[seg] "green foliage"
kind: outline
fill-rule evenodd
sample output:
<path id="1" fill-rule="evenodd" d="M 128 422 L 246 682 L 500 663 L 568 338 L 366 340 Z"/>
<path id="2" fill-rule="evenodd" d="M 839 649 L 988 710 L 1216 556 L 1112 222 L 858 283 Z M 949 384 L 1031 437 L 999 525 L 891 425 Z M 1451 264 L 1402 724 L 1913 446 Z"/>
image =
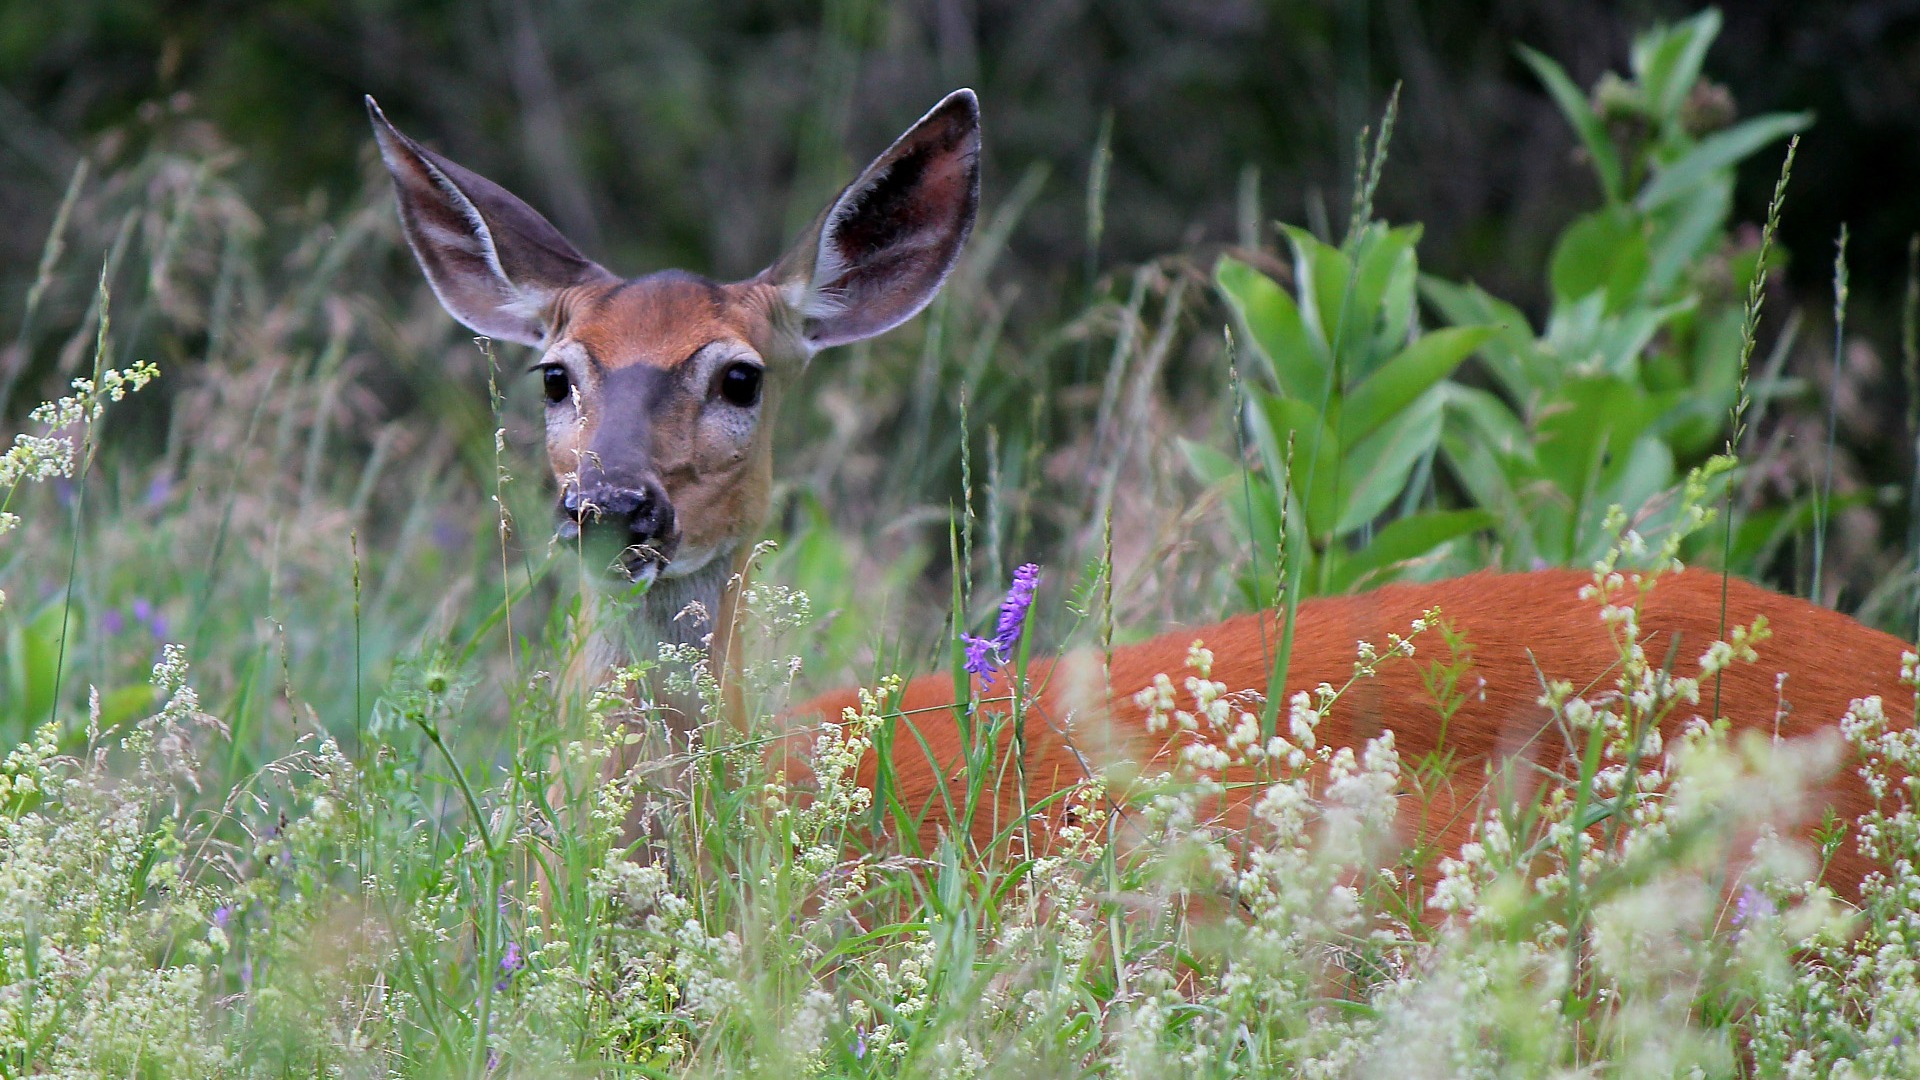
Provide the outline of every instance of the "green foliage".
<path id="1" fill-rule="evenodd" d="M 1300 301 L 1246 263 L 1227 257 L 1216 267 L 1216 281 L 1232 307 L 1263 379 L 1247 388 L 1245 418 L 1262 478 L 1284 478 L 1282 490 L 1302 525 L 1288 555 L 1313 592 L 1343 591 L 1392 566 L 1488 524 L 1481 514 L 1431 512 L 1401 516 L 1381 532 L 1382 550 L 1356 554 L 1354 540 L 1400 498 L 1414 470 L 1430 457 L 1441 436 L 1443 382 L 1492 331 L 1466 326 L 1416 334 L 1414 326 L 1418 230 L 1369 223 L 1338 249 L 1295 227 L 1287 229 Z M 1278 498 L 1265 491 L 1246 510 L 1255 543 L 1273 551 L 1281 535 Z M 1222 459 L 1195 454 L 1194 461 L 1206 482 L 1237 486 L 1232 468 Z"/>
<path id="2" fill-rule="evenodd" d="M 1759 269 L 1753 250 L 1734 245 L 1728 232 L 1735 165 L 1810 121 L 1806 114 L 1767 114 L 1726 128 L 1700 66 L 1720 24 L 1716 11 L 1637 38 L 1630 82 L 1608 75 L 1588 99 L 1552 60 L 1522 51 L 1583 142 L 1606 203 L 1568 223 L 1546 267 L 1552 303 L 1540 332 L 1517 307 L 1475 286 L 1417 274 L 1418 228 L 1367 223 L 1338 249 L 1287 225 L 1296 297 L 1244 262 L 1223 258 L 1215 274 L 1261 376 L 1248 387 L 1245 426 L 1253 448 L 1253 482 L 1243 479 L 1230 459 L 1188 447 L 1195 471 L 1240 504 L 1256 552 L 1276 551 L 1282 497 L 1301 515 L 1285 555 L 1309 592 L 1348 590 L 1410 561 L 1431 560 L 1464 535 L 1485 531 L 1501 564 L 1514 567 L 1591 562 L 1610 542 L 1601 522 L 1614 505 L 1628 508 L 1643 529 L 1672 518 L 1671 493 L 1682 474 L 1721 446 L 1742 380 L 1743 298 Z M 1465 504 L 1451 509 L 1428 468 L 1437 453 Z M 1419 326 L 1416 295 L 1449 325 L 1435 331 Z M 1488 385 L 1454 378 L 1469 353 Z M 1743 540 L 1736 553 L 1751 558 L 1762 546 Z"/>
<path id="3" fill-rule="evenodd" d="M 1558 64 L 1528 49 L 1523 54 L 1583 141 L 1606 203 L 1569 224 L 1554 247 L 1548 270 L 1552 301 L 1543 331 L 1536 333 L 1522 312 L 1473 285 L 1426 278 L 1421 293 L 1453 325 L 1498 328 L 1477 354 L 1498 392 L 1452 387 L 1442 451 L 1452 473 L 1476 504 L 1499 515 L 1501 560 L 1508 566 L 1579 563 L 1594 558 L 1607 542 L 1597 525 L 1613 504 L 1637 513 L 1674 485 L 1681 472 L 1720 448 L 1742 379 L 1742 300 L 1759 269 L 1752 250 L 1732 243 L 1729 232 L 1735 165 L 1810 122 L 1809 114 L 1768 114 L 1727 127 L 1722 91 L 1701 77 L 1703 59 L 1721 24 L 1714 10 L 1638 36 L 1631 54 L 1632 80 L 1606 75 L 1589 96 L 1577 93 Z"/>

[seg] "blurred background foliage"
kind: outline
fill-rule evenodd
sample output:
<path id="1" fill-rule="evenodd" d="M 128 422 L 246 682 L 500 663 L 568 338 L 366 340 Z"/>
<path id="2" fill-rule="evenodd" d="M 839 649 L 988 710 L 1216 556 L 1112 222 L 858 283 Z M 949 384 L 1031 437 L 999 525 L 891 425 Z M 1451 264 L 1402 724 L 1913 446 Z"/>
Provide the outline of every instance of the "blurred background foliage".
<path id="1" fill-rule="evenodd" d="M 690 266 L 724 277 L 756 271 L 865 155 L 953 85 L 975 85 L 987 104 L 988 190 L 1006 194 L 1031 167 L 1047 169 L 1047 182 L 1010 240 L 1016 271 L 1050 287 L 1024 304 L 1036 310 L 1086 267 L 1083 191 L 1103 121 L 1112 123 L 1110 183 L 1098 267 L 1141 260 L 1197 243 L 1236 241 L 1242 170 L 1256 168 L 1263 204 L 1282 217 L 1307 220 L 1312 203 L 1339 203 L 1353 165 L 1352 139 L 1397 80 L 1407 84 L 1401 130 L 1378 201 L 1387 219 L 1426 222 L 1429 266 L 1527 304 L 1547 300 L 1531 268 L 1594 183 L 1573 153 L 1577 144 L 1514 49 L 1522 43 L 1560 61 L 1582 88 L 1621 63 L 1634 30 L 1692 13 L 1690 6 L 1649 2 L 1130 0 L 832 0 L 791 3 L 581 0 L 169 2 L 79 0 L 59 5 L 0 5 L 0 153 L 5 153 L 0 236 L 12 275 L 28 273 L 74 160 L 107 131 L 159 136 L 157 108 L 184 93 L 184 116 L 208 122 L 244 157 L 235 174 L 249 194 L 278 202 L 357 190 L 369 149 L 359 95 L 372 92 L 402 126 L 536 202 L 591 253 L 619 267 Z M 1784 237 L 1790 249 L 1819 252 L 1848 219 L 1862 303 L 1884 306 L 1897 287 L 1912 216 L 1902 198 L 1920 154 L 1920 12 L 1895 0 L 1746 0 L 1731 6 L 1710 73 L 1742 113 L 1811 108 L 1817 115 Z M 1746 215 L 1764 200 L 1772 172 L 1761 163 L 1742 178 Z M 1824 281 L 1819 258 L 1796 278 L 1805 287 Z"/>
<path id="2" fill-rule="evenodd" d="M 775 257 L 859 165 L 956 84 L 980 90 L 986 129 L 986 207 L 966 262 L 930 314 L 879 341 L 825 353 L 783 412 L 773 576 L 808 590 L 824 614 L 812 677 L 823 685 L 928 655 L 949 607 L 949 511 L 967 508 L 963 588 L 984 615 L 1013 565 L 1037 559 L 1062 591 L 1112 545 L 1121 636 L 1260 602 L 1261 521 L 1213 528 L 1251 423 L 1221 338 L 1236 316 L 1215 288 L 1219 257 L 1292 290 L 1296 260 L 1364 261 L 1363 244 L 1393 247 L 1397 301 L 1355 373 L 1385 360 L 1394 334 L 1457 324 L 1459 349 L 1481 345 L 1470 283 L 1525 318 L 1445 383 L 1450 409 L 1529 426 L 1558 414 L 1514 390 L 1528 380 L 1602 411 L 1617 400 L 1545 369 L 1588 287 L 1575 254 L 1629 241 L 1584 143 L 1517 46 L 1537 50 L 1601 107 L 1622 88 L 1634 34 L 1695 14 L 1669 3 L 1365 0 L 829 0 L 801 3 L 574 0 L 169 2 L 75 0 L 61 5 L 0 3 L 0 409 L 7 429 L 93 362 L 103 265 L 112 321 L 107 363 L 154 358 L 166 378 L 116 409 L 84 513 L 68 488 L 25 494 L 28 526 L 0 551 L 13 686 L 75 624 L 85 645 L 59 655 L 65 693 L 135 681 L 149 655 L 125 635 L 188 641 L 215 700 L 341 717 L 407 653 L 479 633 L 502 613 L 502 551 L 494 541 L 495 426 L 508 429 L 505 498 L 521 523 L 505 574 L 511 587 L 564 597 L 549 566 L 537 399 L 517 348 L 499 356 L 500 420 L 493 416 L 487 359 L 436 305 L 401 244 L 360 101 L 371 92 L 401 128 L 528 198 L 594 257 L 627 274 L 675 265 L 725 278 L 749 275 Z M 1830 464 L 1839 508 L 1824 554 L 1823 600 L 1896 624 L 1905 599 L 1874 599 L 1907 565 L 1912 445 L 1898 346 L 1920 152 L 1920 8 L 1890 0 L 1745 0 L 1730 7 L 1687 106 L 1709 130 L 1743 118 L 1808 111 L 1760 342 L 1767 392 L 1742 506 L 1778 505 L 1739 566 L 1791 590 L 1810 585 L 1803 495 Z M 1542 537 L 1432 563 L 1426 573 L 1584 558 L 1607 492 L 1658 489 L 1722 438 L 1728 339 L 1780 158 L 1777 140 L 1740 159 L 1730 210 L 1684 280 L 1623 270 L 1646 308 L 1698 294 L 1704 307 L 1647 339 L 1645 432 L 1626 478 L 1605 478 L 1571 517 L 1538 519 Z M 1402 514 L 1396 559 L 1487 521 L 1430 516 L 1469 506 L 1515 515 L 1542 481 L 1584 483 L 1574 465 L 1506 460 L 1497 473 L 1467 463 L 1482 451 L 1423 397 L 1422 435 L 1376 491 L 1314 527 L 1320 587 L 1365 585 L 1382 558 L 1349 559 Z M 1342 252 L 1363 132 L 1399 84 L 1399 119 L 1365 227 Z M 1833 237 L 1850 227 L 1848 338 L 1837 365 L 1830 346 Z M 1654 144 L 1629 109 L 1605 109 L 1608 140 L 1643 156 Z M 1283 469 L 1272 439 L 1240 455 L 1270 477 Z M 1049 644 L 1059 644 L 1076 605 L 1051 604 Z M 1284 368 L 1237 371 L 1284 388 Z M 516 609 L 532 635 L 548 608 Z"/>

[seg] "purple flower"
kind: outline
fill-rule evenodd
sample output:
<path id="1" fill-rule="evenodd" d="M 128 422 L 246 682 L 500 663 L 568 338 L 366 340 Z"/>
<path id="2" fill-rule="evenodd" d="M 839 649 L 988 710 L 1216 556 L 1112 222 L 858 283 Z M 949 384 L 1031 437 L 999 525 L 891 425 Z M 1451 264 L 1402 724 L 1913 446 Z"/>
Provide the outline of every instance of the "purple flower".
<path id="1" fill-rule="evenodd" d="M 963 635 L 966 648 L 965 668 L 968 672 L 985 677 L 987 685 L 992 685 L 992 672 L 1009 661 L 1021 639 L 1027 616 L 1032 605 L 1039 578 L 1039 566 L 1029 562 L 1018 568 L 1003 600 L 993 637 L 987 638 Z"/>
<path id="2" fill-rule="evenodd" d="M 1775 908 L 1770 898 L 1752 886 L 1747 886 L 1742 891 L 1736 902 L 1735 908 L 1731 921 L 1736 934 L 1756 918 L 1769 917 L 1775 913 Z"/>
<path id="3" fill-rule="evenodd" d="M 854 1048 L 854 1052 L 857 1059 L 863 1060 L 867 1052 L 867 1046 L 865 1035 L 864 1028 L 857 1028 Z"/>
<path id="4" fill-rule="evenodd" d="M 498 963 L 502 976 L 494 985 L 496 991 L 505 991 L 512 977 L 527 965 L 519 945 L 509 940 Z"/>
<path id="5" fill-rule="evenodd" d="M 171 480 L 166 474 L 162 473 L 154 476 L 150 482 L 145 495 L 145 502 L 148 507 L 159 507 L 166 502 L 171 493 Z"/>
<path id="6" fill-rule="evenodd" d="M 993 655 L 994 643 L 991 639 L 964 635 L 965 653 L 964 668 L 971 674 L 987 676 L 991 680 L 991 672 L 997 665 Z"/>
<path id="7" fill-rule="evenodd" d="M 102 626 L 107 635 L 116 637 L 125 630 L 125 618 L 118 608 L 106 610 L 102 617 Z"/>
<path id="8" fill-rule="evenodd" d="M 224 930 L 229 924 L 234 910 L 232 906 L 223 904 L 216 908 L 212 914 L 212 924 L 217 928 Z"/>
<path id="9" fill-rule="evenodd" d="M 130 610 L 135 620 L 145 625 L 156 640 L 165 640 L 168 622 L 154 605 L 144 597 L 135 597 L 130 606 Z"/>

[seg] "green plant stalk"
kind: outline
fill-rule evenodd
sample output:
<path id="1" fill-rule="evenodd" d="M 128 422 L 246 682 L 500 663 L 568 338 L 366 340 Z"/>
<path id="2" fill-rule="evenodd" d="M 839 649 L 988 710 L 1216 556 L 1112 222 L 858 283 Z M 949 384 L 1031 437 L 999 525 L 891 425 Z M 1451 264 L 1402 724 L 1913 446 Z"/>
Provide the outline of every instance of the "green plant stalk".
<path id="1" fill-rule="evenodd" d="M 1764 304 L 1768 264 L 1799 142 L 1798 134 L 1790 138 L 1770 202 L 1743 316 L 1738 380 L 1726 453 L 1737 461 L 1745 426 L 1745 414 L 1750 402 L 1748 387 L 1751 357 L 1756 344 L 1758 327 Z M 1734 528 L 1733 485 L 1729 484 L 1726 500 L 1722 550 L 1722 584 L 1717 632 L 1724 637 L 1728 623 L 1729 579 Z M 1723 674 L 1716 672 L 1714 681 L 1713 714 L 1717 719 L 1720 713 Z"/>
<path id="2" fill-rule="evenodd" d="M 46 723 L 50 725 L 57 721 L 75 589 L 78 576 L 80 540 L 86 500 L 87 481 L 98 447 L 95 431 L 96 420 L 89 414 L 83 422 L 84 433 L 77 469 L 73 478 L 73 503 L 70 521 L 69 561 L 62 610 L 60 633 Z M 97 300 L 99 309 L 92 379 L 97 393 L 105 370 L 110 330 L 110 296 L 107 276 L 104 269 L 98 283 Z"/>
<path id="3" fill-rule="evenodd" d="M 1828 402 L 1828 426 L 1821 486 L 1816 498 L 1813 543 L 1813 570 L 1811 596 L 1818 602 L 1823 596 L 1822 582 L 1826 534 L 1829 522 L 1838 419 L 1838 405 L 1845 339 L 1845 323 L 1849 289 L 1846 253 L 1848 238 L 1848 226 L 1843 221 L 1836 242 L 1833 283 L 1834 297 L 1834 339 Z"/>
<path id="4" fill-rule="evenodd" d="M 1920 580 L 1920 232 L 1910 236 L 1907 251 L 1907 272 L 1901 312 L 1901 340 L 1902 366 L 1908 397 L 1907 418 L 1913 468 L 1909 483 L 1909 521 L 1907 552 L 1910 579 Z M 1913 598 L 1909 624 L 1916 638 L 1920 638 L 1920 591 L 1910 583 L 1909 592 Z"/>

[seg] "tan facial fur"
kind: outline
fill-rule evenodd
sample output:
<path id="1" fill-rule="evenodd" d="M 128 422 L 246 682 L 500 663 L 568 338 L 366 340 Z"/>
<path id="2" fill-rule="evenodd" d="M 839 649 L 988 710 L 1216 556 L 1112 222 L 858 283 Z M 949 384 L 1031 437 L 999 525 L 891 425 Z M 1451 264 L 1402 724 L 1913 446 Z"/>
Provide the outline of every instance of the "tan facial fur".
<path id="1" fill-rule="evenodd" d="M 675 511 L 678 541 L 668 575 L 684 574 L 754 535 L 767 517 L 772 479 L 771 440 L 774 402 L 805 359 L 805 347 L 777 315 L 784 310 L 777 288 L 759 280 L 723 285 L 687 274 L 667 273 L 613 284 L 573 288 L 558 296 L 550 319 L 555 335 L 540 364 L 565 367 L 573 389 L 569 401 L 547 407 L 549 462 L 562 491 L 578 480 L 583 460 L 616 452 L 606 441 L 644 433 L 648 445 L 639 449 Z M 723 369 L 744 362 L 764 369 L 759 403 L 748 409 L 728 403 L 715 390 Z M 656 373 L 642 381 L 632 378 L 634 368 Z M 646 412 L 644 425 L 630 422 L 638 410 Z"/>

